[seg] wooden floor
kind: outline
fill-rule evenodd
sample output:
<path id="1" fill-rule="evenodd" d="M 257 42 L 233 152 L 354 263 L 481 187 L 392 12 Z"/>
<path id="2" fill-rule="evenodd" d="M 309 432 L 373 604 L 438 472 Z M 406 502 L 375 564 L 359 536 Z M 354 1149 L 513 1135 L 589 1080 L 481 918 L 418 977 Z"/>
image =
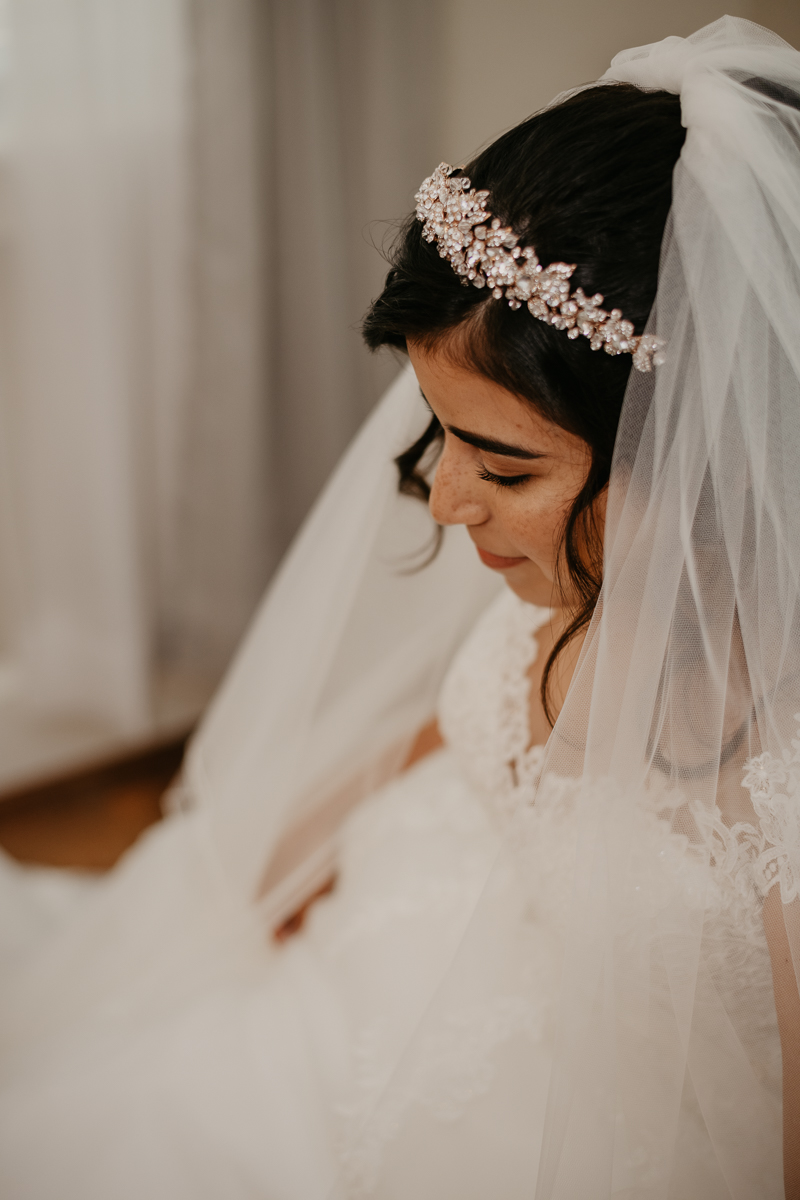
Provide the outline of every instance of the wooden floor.
<path id="1" fill-rule="evenodd" d="M 179 769 L 188 735 L 146 752 L 0 799 L 0 846 L 22 862 L 105 870 L 111 867 L 142 831 L 161 818 L 161 797 Z"/>

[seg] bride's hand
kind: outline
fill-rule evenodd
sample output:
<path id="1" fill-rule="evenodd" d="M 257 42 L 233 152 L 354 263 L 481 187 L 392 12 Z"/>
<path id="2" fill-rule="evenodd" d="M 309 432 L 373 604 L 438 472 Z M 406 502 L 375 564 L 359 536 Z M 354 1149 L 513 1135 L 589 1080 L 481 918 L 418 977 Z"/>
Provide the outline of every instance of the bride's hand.
<path id="1" fill-rule="evenodd" d="M 303 903 L 299 908 L 282 922 L 273 932 L 273 937 L 276 942 L 282 943 L 302 929 L 309 909 L 317 900 L 333 891 L 336 883 L 336 874 L 334 873 L 327 881 L 310 896 Z"/>
<path id="2" fill-rule="evenodd" d="M 406 770 L 420 760 L 444 745 L 443 739 L 437 722 L 435 718 L 420 730 L 411 746 L 408 754 L 402 765 L 401 770 Z"/>

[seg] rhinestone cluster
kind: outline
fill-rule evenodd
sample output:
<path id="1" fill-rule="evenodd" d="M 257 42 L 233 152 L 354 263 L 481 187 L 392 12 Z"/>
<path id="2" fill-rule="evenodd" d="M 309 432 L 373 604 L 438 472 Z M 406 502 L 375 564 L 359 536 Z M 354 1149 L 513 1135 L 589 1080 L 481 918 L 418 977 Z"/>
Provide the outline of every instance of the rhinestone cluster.
<path id="1" fill-rule="evenodd" d="M 544 268 L 532 247 L 521 247 L 514 232 L 486 209 L 490 192 L 472 188 L 468 177 L 453 174 L 454 168 L 443 162 L 422 184 L 416 196 L 416 217 L 423 225 L 423 238 L 438 245 L 439 254 L 447 259 L 464 284 L 471 282 L 477 288 L 489 287 L 495 299 L 505 298 L 513 310 L 525 304 L 533 316 L 567 333 L 568 338 L 587 337 L 593 350 L 603 348 L 608 355 L 632 354 L 634 368 L 645 373 L 664 363 L 664 341 L 650 334 L 635 336 L 633 323 L 624 319 L 619 309 L 603 310 L 601 293 L 588 298 L 580 287 L 571 293 L 569 282 L 576 266 L 557 261 Z"/>

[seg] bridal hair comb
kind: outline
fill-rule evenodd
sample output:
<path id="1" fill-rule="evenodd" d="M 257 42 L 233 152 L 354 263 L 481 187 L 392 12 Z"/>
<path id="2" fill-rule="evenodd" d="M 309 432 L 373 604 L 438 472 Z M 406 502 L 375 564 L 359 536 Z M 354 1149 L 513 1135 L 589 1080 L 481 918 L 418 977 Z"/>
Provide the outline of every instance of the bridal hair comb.
<path id="1" fill-rule="evenodd" d="M 624 319 L 619 309 L 603 310 L 603 295 L 586 296 L 580 287 L 571 293 L 569 283 L 576 266 L 557 261 L 543 268 L 533 248 L 520 246 L 515 232 L 486 210 L 490 192 L 474 189 L 466 175 L 453 175 L 455 168 L 443 162 L 422 184 L 416 196 L 416 217 L 423 225 L 423 238 L 437 243 L 440 256 L 446 257 L 464 284 L 490 288 L 495 299 L 505 298 L 513 310 L 525 303 L 532 316 L 565 331 L 571 340 L 581 335 L 589 338 L 593 351 L 602 348 L 610 355 L 632 354 L 634 368 L 647 373 L 664 362 L 664 341 L 650 334 L 635 335 L 633 323 Z"/>

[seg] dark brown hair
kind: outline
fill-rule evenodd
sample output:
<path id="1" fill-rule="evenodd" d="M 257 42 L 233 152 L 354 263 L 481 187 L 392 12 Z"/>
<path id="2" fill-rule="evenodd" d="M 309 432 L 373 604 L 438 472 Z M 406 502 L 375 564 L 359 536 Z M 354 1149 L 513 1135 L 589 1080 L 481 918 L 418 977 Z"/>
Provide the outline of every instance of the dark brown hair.
<path id="1" fill-rule="evenodd" d="M 522 245 L 532 245 L 544 265 L 557 260 L 577 264 L 570 286 L 605 296 L 604 308 L 618 307 L 641 334 L 655 299 L 661 241 L 671 201 L 673 170 L 684 140 L 678 96 L 662 91 L 645 91 L 627 83 L 590 87 L 533 116 L 499 138 L 464 168 L 474 187 L 489 190 L 489 211 L 514 230 Z M 393 246 L 384 290 L 369 309 L 362 331 L 371 349 L 387 345 L 405 350 L 409 338 L 429 350 L 442 348 L 458 363 L 483 375 L 533 405 L 543 416 L 585 440 L 591 453 L 588 475 L 563 524 L 558 565 L 567 571 L 575 600 L 570 622 L 552 650 L 542 676 L 542 702 L 552 724 L 547 686 L 558 655 L 591 618 L 602 583 L 602 538 L 596 524 L 594 503 L 608 482 L 618 422 L 631 364 L 631 355 L 612 356 L 592 350 L 586 338 L 569 339 L 566 334 L 472 286 L 463 286 L 447 260 L 421 236 L 422 225 L 411 215 Z M 422 465 L 441 443 L 442 431 L 435 417 L 421 438 L 397 459 L 401 491 L 427 499 L 430 490 Z"/>

